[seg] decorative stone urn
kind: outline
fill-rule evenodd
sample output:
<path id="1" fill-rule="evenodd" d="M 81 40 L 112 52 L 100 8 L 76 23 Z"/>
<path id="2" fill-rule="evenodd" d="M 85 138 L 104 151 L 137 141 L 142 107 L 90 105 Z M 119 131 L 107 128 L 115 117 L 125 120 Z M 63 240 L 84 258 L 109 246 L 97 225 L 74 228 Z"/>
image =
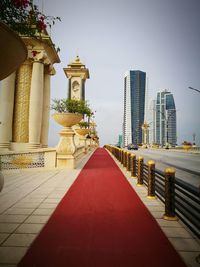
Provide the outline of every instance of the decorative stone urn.
<path id="1" fill-rule="evenodd" d="M 183 149 L 186 151 L 187 151 L 191 150 L 192 146 L 193 145 L 183 145 Z"/>
<path id="2" fill-rule="evenodd" d="M 56 149 L 57 153 L 57 167 L 69 168 L 73 168 L 75 167 L 74 156 L 73 156 L 76 150 L 76 147 L 74 141 L 74 137 L 75 133 L 73 129 L 72 130 L 72 126 L 80 122 L 83 118 L 82 114 L 74 113 L 56 113 L 52 115 L 53 118 L 56 122 L 64 127 L 60 132 L 60 139 Z"/>
<path id="3" fill-rule="evenodd" d="M 77 134 L 82 135 L 80 136 L 85 136 L 89 133 L 89 129 L 81 128 L 75 130 Z"/>
<path id="4" fill-rule="evenodd" d="M 83 114 L 75 113 L 56 113 L 52 115 L 52 116 L 57 123 L 65 127 L 70 128 L 74 125 L 80 122 L 83 116 L 81 115 Z"/>
<path id="5" fill-rule="evenodd" d="M 72 128 L 72 126 L 80 122 L 82 118 L 82 114 L 74 113 L 56 113 L 52 115 L 52 116 L 56 122 L 65 127 L 61 130 L 60 135 L 61 137 L 57 147 L 57 153 L 62 154 L 68 154 L 70 155 L 74 153 L 76 149 L 74 142 L 74 136 L 75 134 Z"/>

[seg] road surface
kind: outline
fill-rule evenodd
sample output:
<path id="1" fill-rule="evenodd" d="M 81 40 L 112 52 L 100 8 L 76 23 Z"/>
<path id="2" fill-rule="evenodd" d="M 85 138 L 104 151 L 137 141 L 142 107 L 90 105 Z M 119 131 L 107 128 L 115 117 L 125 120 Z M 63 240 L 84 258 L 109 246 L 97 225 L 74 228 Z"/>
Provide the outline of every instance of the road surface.
<path id="1" fill-rule="evenodd" d="M 137 155 L 138 156 L 144 156 L 144 161 L 146 164 L 149 159 L 157 161 L 156 162 L 156 168 L 162 171 L 167 167 L 172 167 L 176 169 L 176 177 L 181 179 L 185 181 L 198 187 L 200 186 L 200 153 L 193 153 L 182 151 L 183 152 L 178 152 L 173 150 L 157 149 L 145 149 L 139 148 L 139 150 L 128 150 L 131 152 Z"/>

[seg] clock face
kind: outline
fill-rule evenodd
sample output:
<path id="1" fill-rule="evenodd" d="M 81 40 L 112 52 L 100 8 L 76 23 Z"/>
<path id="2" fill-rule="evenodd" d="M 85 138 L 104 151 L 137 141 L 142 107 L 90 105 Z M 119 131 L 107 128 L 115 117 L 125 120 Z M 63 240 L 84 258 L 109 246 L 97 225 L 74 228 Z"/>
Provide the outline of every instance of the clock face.
<path id="1" fill-rule="evenodd" d="M 71 98 L 76 100 L 80 100 L 80 83 L 76 80 L 72 82 L 72 87 Z"/>
<path id="2" fill-rule="evenodd" d="M 76 92 L 79 90 L 80 86 L 79 82 L 78 81 L 74 81 L 72 84 L 72 89 L 75 93 Z"/>

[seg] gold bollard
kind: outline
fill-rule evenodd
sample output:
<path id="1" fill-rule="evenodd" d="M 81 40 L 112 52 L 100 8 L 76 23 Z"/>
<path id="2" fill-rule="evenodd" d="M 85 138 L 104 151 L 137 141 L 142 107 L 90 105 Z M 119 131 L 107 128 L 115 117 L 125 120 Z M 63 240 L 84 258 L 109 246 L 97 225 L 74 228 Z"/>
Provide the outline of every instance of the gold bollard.
<path id="1" fill-rule="evenodd" d="M 151 160 L 149 160 L 148 163 L 148 193 L 147 198 L 151 199 L 155 199 L 156 198 L 155 191 L 155 161 Z"/>
<path id="2" fill-rule="evenodd" d="M 175 178 L 175 169 L 173 168 L 166 168 L 164 172 L 165 172 L 165 212 L 163 216 L 163 219 L 168 220 L 177 220 L 177 218 L 175 215 L 175 186 L 174 182 Z"/>
<path id="3" fill-rule="evenodd" d="M 131 153 L 129 152 L 127 152 L 127 172 L 130 172 L 130 165 L 131 167 L 130 163 Z"/>
<path id="4" fill-rule="evenodd" d="M 127 165 L 127 151 L 125 151 L 124 156 L 124 166 L 126 169 Z"/>
<path id="5" fill-rule="evenodd" d="M 136 175 L 136 155 L 135 154 L 131 154 L 131 177 L 133 178 L 137 178 Z"/>
<path id="6" fill-rule="evenodd" d="M 125 167 L 126 161 L 126 152 L 127 151 L 123 150 L 123 167 Z"/>
<path id="7" fill-rule="evenodd" d="M 137 186 L 143 186 L 143 166 L 144 158 L 141 156 L 139 156 L 138 161 L 138 171 L 137 182 Z"/>

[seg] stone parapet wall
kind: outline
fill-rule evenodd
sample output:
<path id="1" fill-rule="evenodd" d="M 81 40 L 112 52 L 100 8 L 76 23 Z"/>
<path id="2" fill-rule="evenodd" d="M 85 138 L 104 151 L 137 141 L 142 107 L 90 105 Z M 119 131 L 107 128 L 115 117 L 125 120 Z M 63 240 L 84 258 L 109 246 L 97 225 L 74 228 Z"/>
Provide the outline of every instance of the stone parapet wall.
<path id="1" fill-rule="evenodd" d="M 17 151 L 11 151 L 1 152 L 0 155 L 0 170 L 5 171 L 10 171 L 19 169 L 33 169 L 37 168 L 42 169 L 53 169 L 58 167 L 57 164 L 57 160 L 58 154 L 57 156 L 56 148 L 39 148 L 41 149 L 36 149 L 32 150 L 19 152 Z M 76 166 L 76 162 L 82 158 L 85 154 L 85 147 L 83 146 L 79 146 L 81 147 L 77 147 L 76 151 L 73 156 L 75 162 L 75 166 Z"/>
<path id="2" fill-rule="evenodd" d="M 33 151 L 25 152 L 2 152 L 0 155 L 0 170 L 5 171 L 17 169 L 22 169 L 43 168 L 55 168 L 56 166 L 56 149 L 38 149 Z"/>

